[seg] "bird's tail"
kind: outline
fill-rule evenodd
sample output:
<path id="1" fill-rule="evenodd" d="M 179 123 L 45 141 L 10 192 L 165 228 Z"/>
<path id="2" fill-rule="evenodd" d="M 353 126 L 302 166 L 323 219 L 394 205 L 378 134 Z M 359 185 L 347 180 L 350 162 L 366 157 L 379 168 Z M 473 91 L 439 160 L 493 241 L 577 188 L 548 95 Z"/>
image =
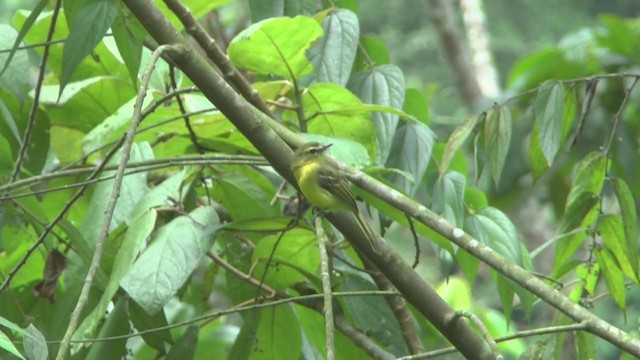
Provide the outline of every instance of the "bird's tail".
<path id="1" fill-rule="evenodd" d="M 369 241 L 373 251 L 377 254 L 380 254 L 377 244 L 379 235 L 374 231 L 361 213 L 357 211 L 356 216 L 359 225 L 363 231 Z"/>

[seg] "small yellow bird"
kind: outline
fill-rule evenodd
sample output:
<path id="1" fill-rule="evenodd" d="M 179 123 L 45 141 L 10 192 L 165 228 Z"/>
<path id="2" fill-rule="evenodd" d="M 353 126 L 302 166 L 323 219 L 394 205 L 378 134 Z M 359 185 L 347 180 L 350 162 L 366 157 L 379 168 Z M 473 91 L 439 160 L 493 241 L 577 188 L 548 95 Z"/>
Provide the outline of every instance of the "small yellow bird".
<path id="1" fill-rule="evenodd" d="M 323 145 L 316 142 L 310 142 L 301 146 L 295 151 L 292 163 L 292 170 L 302 193 L 309 202 L 318 209 L 331 212 L 340 211 L 347 211 L 354 214 L 361 228 L 367 237 L 374 252 L 379 253 L 376 245 L 377 235 L 362 216 L 358 209 L 355 197 L 349 186 L 348 180 L 326 158 L 326 151 L 332 144 Z"/>

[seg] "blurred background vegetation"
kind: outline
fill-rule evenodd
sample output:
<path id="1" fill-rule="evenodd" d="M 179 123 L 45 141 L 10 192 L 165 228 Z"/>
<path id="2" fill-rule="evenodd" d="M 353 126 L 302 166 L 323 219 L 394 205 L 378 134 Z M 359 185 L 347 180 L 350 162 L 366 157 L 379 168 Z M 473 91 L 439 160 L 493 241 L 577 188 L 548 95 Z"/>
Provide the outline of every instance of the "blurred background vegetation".
<path id="1" fill-rule="evenodd" d="M 382 1 L 359 1 L 361 28 L 361 35 L 378 37 L 388 47 L 392 62 L 404 71 L 407 87 L 426 88 L 431 97 L 430 106 L 433 121 L 447 121 L 450 115 L 459 114 L 452 122 L 462 121 L 465 111 L 455 86 L 455 78 L 440 45 L 438 37 L 429 17 L 428 1 L 402 0 L 386 0 Z M 502 87 L 511 68 L 518 59 L 534 51 L 557 44 L 567 35 L 598 24 L 598 18 L 604 14 L 613 14 L 625 17 L 640 16 L 640 2 L 632 0 L 614 0 L 610 1 L 590 0 L 570 0 L 566 1 L 546 0 L 492 0 L 483 2 L 492 48 Z"/>

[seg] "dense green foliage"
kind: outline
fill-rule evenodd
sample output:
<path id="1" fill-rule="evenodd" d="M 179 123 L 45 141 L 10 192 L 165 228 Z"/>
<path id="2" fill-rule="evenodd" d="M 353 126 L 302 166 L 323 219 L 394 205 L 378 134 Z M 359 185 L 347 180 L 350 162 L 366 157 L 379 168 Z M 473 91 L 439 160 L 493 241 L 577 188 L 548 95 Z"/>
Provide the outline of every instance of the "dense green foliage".
<path id="1" fill-rule="evenodd" d="M 104 251 L 70 350 L 74 359 L 230 358 L 275 359 L 324 358 L 325 340 L 321 298 L 307 303 L 284 302 L 289 298 L 322 293 L 320 258 L 310 212 L 291 225 L 298 210 L 296 194 L 222 111 L 214 107 L 179 69 L 162 59 L 157 63 L 146 88 L 141 125 L 136 131 L 124 179 L 116 177 L 116 167 L 124 158 L 119 142 L 130 127 L 138 92 L 151 57 L 148 32 L 123 3 L 111 0 L 64 1 L 50 42 L 41 86 L 36 85 L 53 15 L 51 3 L 41 0 L 29 11 L 18 11 L 0 31 L 0 182 L 0 358 L 45 359 L 58 352 L 97 248 L 105 235 Z M 443 94 L 406 85 L 426 81 L 411 74 L 410 81 L 393 59 L 422 68 L 420 56 L 399 50 L 360 29 L 381 14 L 354 1 L 337 1 L 337 8 L 320 1 L 191 1 L 184 2 L 224 48 L 232 65 L 245 72 L 262 100 L 280 123 L 309 140 L 333 143 L 332 155 L 420 202 L 512 263 L 543 277 L 566 295 L 637 338 L 638 309 L 640 273 L 637 205 L 640 192 L 640 90 L 640 20 L 611 15 L 601 16 L 592 26 L 565 35 L 559 43 L 526 53 L 532 47 L 517 49 L 518 60 L 505 72 L 504 97 L 476 113 L 431 106 Z M 529 328 L 571 324 L 572 320 L 549 307 L 508 275 L 496 272 L 440 234 L 362 189 L 354 189 L 367 205 L 367 213 L 385 240 L 409 262 L 413 261 L 415 234 L 423 250 L 417 270 L 454 309 L 474 313 L 494 338 Z M 383 296 L 336 296 L 337 315 L 396 357 L 409 354 L 402 327 Z M 582 330 L 573 337 L 560 333 L 501 342 L 498 349 L 508 358 L 562 357 L 575 351 L 582 357 L 618 357 L 623 351 Z M 333 227 L 325 226 L 332 240 L 332 285 L 335 292 L 378 290 L 355 249 Z M 449 344 L 419 312 L 413 311 L 417 333 L 427 351 Z M 336 331 L 336 353 L 341 360 L 372 356 L 344 332 Z M 158 4 L 172 25 L 183 31 L 185 25 L 163 4 Z M 433 107 L 441 118 L 448 110 L 453 121 L 433 123 Z M 515 56 L 498 57 L 501 70 Z M 111 209 L 113 192 L 120 183 L 116 205 Z M 114 217 L 103 226 L 106 212 Z M 258 289 L 262 281 L 272 292 Z"/>

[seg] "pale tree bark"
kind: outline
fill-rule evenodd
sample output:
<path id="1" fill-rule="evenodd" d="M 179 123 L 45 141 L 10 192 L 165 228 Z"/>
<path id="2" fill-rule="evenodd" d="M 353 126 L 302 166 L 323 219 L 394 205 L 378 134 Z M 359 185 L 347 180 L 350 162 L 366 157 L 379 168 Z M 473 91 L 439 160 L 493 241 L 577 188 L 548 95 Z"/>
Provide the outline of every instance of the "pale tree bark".
<path id="1" fill-rule="evenodd" d="M 486 97 L 494 98 L 499 96 L 501 91 L 499 85 L 498 76 L 490 46 L 490 36 L 486 24 L 486 16 L 482 4 L 482 0 L 459 0 L 464 25 L 466 30 L 472 61 L 475 71 L 477 82 L 482 93 Z"/>
<path id="2" fill-rule="evenodd" d="M 456 23 L 450 0 L 427 0 L 429 7 L 429 14 L 439 35 L 442 45 L 454 73 L 457 79 L 457 88 L 465 104 L 468 108 L 473 109 L 483 97 L 475 72 L 474 66 L 471 61 L 463 39 Z"/>

